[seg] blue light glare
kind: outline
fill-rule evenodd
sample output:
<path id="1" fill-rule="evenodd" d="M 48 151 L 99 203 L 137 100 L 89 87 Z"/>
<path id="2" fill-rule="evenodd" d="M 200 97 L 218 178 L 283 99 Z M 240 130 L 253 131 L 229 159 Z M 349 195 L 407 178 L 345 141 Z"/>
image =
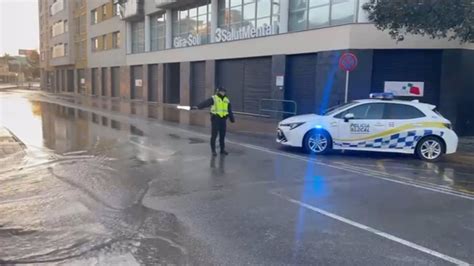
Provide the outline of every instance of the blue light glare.
<path id="1" fill-rule="evenodd" d="M 320 125 L 315 125 L 316 130 L 317 129 L 321 129 L 323 127 Z"/>

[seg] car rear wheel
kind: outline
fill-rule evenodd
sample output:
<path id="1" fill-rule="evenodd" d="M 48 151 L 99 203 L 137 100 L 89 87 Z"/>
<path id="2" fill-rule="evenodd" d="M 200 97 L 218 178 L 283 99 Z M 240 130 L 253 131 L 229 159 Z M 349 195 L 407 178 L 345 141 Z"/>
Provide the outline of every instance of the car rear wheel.
<path id="1" fill-rule="evenodd" d="M 305 137 L 303 145 L 306 152 L 313 154 L 324 154 L 328 153 L 331 149 L 331 142 L 332 142 L 331 138 L 327 132 L 323 131 L 313 131 L 309 133 L 305 136 Z"/>
<path id="2" fill-rule="evenodd" d="M 444 152 L 444 144 L 439 138 L 435 137 L 426 137 L 421 140 L 418 144 L 416 150 L 416 155 L 423 160 L 433 162 L 439 160 L 442 156 Z"/>

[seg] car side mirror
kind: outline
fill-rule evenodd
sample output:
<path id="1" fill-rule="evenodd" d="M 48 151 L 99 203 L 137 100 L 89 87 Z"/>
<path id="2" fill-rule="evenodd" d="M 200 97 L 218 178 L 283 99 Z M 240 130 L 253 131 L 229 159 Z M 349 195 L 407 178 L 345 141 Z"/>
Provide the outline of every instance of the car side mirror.
<path id="1" fill-rule="evenodd" d="M 345 117 L 343 117 L 345 122 L 350 122 L 348 121 L 354 119 L 354 114 L 352 113 L 348 113 L 343 116 Z"/>

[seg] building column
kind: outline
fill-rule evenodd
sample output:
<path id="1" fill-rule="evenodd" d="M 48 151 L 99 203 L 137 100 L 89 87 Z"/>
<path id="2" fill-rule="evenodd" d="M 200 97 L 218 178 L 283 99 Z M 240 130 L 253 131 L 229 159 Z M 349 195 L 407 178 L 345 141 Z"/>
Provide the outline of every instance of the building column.
<path id="1" fill-rule="evenodd" d="M 85 75 L 86 84 L 85 93 L 87 96 L 91 96 L 92 94 L 92 73 L 91 68 L 87 68 L 83 71 L 85 71 L 84 75 Z"/>
<path id="2" fill-rule="evenodd" d="M 182 105 L 189 106 L 190 104 L 190 98 L 191 92 L 190 94 L 191 84 L 191 63 L 189 62 L 181 62 L 180 65 L 180 104 Z"/>
<path id="3" fill-rule="evenodd" d="M 78 85 L 80 83 L 79 79 L 78 70 L 77 68 L 75 69 L 74 70 L 74 94 L 79 94 L 80 89 Z"/>
<path id="4" fill-rule="evenodd" d="M 218 13 L 219 9 L 218 4 L 218 0 L 211 0 L 211 42 L 214 43 L 215 41 L 215 33 L 218 27 Z"/>
<path id="5" fill-rule="evenodd" d="M 180 105 L 189 106 L 190 106 L 191 90 L 191 63 L 189 62 L 181 62 L 180 65 Z M 189 124 L 190 120 L 190 112 L 184 111 L 180 111 L 180 123 L 183 124 Z"/>
<path id="6" fill-rule="evenodd" d="M 172 47 L 172 20 L 172 11 L 169 9 L 167 9 L 166 12 L 166 19 L 165 17 L 166 22 L 165 27 L 166 25 L 166 39 L 165 37 L 166 43 L 166 49 L 171 49 Z"/>
<path id="7" fill-rule="evenodd" d="M 132 31 L 131 24 L 130 22 L 126 22 L 126 50 L 127 54 L 131 54 L 132 50 Z"/>
<path id="8" fill-rule="evenodd" d="M 105 89 L 105 97 L 110 97 L 111 95 L 111 76 L 110 71 L 111 73 L 111 68 L 109 67 L 106 67 L 102 68 L 102 75 L 105 75 L 105 88 L 102 89 Z M 102 78 L 104 78 L 103 76 Z"/>
<path id="9" fill-rule="evenodd" d="M 157 102 L 159 105 L 163 104 L 164 100 L 165 81 L 165 75 L 164 71 L 165 65 L 163 64 L 158 64 L 158 73 L 152 73 L 156 75 L 157 75 L 158 80 L 157 91 Z"/>
<path id="10" fill-rule="evenodd" d="M 145 23 L 144 27 L 145 33 L 145 52 L 149 52 L 150 50 L 150 40 L 151 31 L 150 16 L 147 15 L 146 14 L 144 23 Z"/>
<path id="11" fill-rule="evenodd" d="M 205 98 L 210 97 L 214 94 L 216 87 L 216 80 L 215 82 L 216 74 L 216 61 L 214 60 L 207 60 L 205 63 L 205 87 L 206 85 Z"/>
<path id="12" fill-rule="evenodd" d="M 279 30 L 279 34 L 286 33 L 288 32 L 289 16 L 289 1 L 291 0 L 280 0 L 280 15 Z"/>

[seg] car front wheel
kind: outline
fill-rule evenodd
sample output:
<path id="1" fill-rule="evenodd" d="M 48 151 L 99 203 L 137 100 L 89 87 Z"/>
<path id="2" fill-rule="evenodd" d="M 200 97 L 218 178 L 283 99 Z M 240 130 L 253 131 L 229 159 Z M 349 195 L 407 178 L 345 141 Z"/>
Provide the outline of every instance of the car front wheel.
<path id="1" fill-rule="evenodd" d="M 427 137 L 423 139 L 418 144 L 416 150 L 416 155 L 423 160 L 433 162 L 439 160 L 442 156 L 444 152 L 444 145 L 442 141 L 438 138 L 436 137 Z"/>
<path id="2" fill-rule="evenodd" d="M 328 153 L 331 149 L 331 138 L 328 133 L 327 133 L 323 131 L 315 131 L 308 133 L 305 137 L 304 141 L 304 145 L 303 145 L 306 152 L 313 154 L 324 154 Z"/>

